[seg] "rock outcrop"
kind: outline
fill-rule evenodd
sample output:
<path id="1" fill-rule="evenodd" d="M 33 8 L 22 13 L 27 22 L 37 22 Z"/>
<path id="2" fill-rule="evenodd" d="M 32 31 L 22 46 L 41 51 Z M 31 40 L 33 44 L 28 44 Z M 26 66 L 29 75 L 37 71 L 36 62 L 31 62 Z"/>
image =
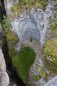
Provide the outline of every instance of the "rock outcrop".
<path id="1" fill-rule="evenodd" d="M 0 50 L 0 86 L 8 86 L 9 82 L 9 77 L 6 71 L 6 65 L 4 57 L 1 49 Z"/>
<path id="2" fill-rule="evenodd" d="M 14 30 L 17 34 L 19 38 L 19 43 L 17 47 L 17 50 L 20 50 L 22 42 L 26 40 L 30 40 L 31 37 L 33 40 L 39 41 L 37 42 L 41 43 L 42 46 L 45 40 L 45 35 L 46 31 L 49 26 L 50 20 L 49 21 L 50 17 L 52 19 L 53 14 L 53 10 L 54 6 L 51 4 L 54 2 L 49 3 L 51 2 L 49 2 L 44 12 L 42 8 L 37 9 L 37 10 L 36 12 L 34 8 L 31 9 L 31 10 L 29 14 L 28 13 L 26 9 L 21 15 L 20 13 L 20 15 L 17 19 L 16 17 L 12 18 L 14 17 L 9 18 L 10 21 L 12 26 L 12 30 Z M 12 13 L 10 10 L 11 6 L 13 5 L 14 7 L 14 4 L 10 2 L 9 1 L 9 0 L 6 2 L 5 1 L 5 6 L 7 15 L 8 17 L 10 13 Z M 14 1 L 15 3 L 18 1 Z M 12 14 L 13 16 L 15 15 L 13 14 Z"/>
<path id="3" fill-rule="evenodd" d="M 16 32 L 19 38 L 19 41 L 16 47 L 14 48 L 19 51 L 21 49 L 22 45 L 26 40 L 31 41 L 31 39 L 33 44 L 34 42 L 33 43 L 34 39 L 37 43 L 36 44 L 38 45 L 34 45 L 37 47 L 35 48 L 40 48 L 38 47 L 40 43 L 41 47 L 43 45 L 45 41 L 45 37 L 47 29 L 49 28 L 50 22 L 50 21 L 53 17 L 54 6 L 53 5 L 53 0 L 51 3 L 50 0 L 47 1 L 49 1 L 47 6 L 45 10 L 44 10 L 41 8 L 40 8 L 36 10 L 33 8 L 31 10 L 29 14 L 28 13 L 26 9 L 22 14 L 19 14 L 21 15 L 17 18 L 13 17 L 9 18 L 11 25 L 12 26 L 11 29 L 12 30 Z M 34 63 L 29 71 L 29 77 L 28 79 L 30 86 L 43 86 L 46 82 L 45 80 L 49 81 L 47 79 L 48 75 L 47 77 L 48 74 L 46 73 L 48 73 L 44 67 L 43 60 L 43 56 L 40 49 L 37 49 L 36 55 L 36 59 L 35 59 Z M 14 3 L 9 2 L 9 0 L 6 2 L 5 1 L 5 6 L 7 13 L 6 11 L 8 18 L 9 13 L 11 13 L 10 9 L 13 4 Z M 15 14 L 13 13 L 12 13 L 13 15 Z"/>

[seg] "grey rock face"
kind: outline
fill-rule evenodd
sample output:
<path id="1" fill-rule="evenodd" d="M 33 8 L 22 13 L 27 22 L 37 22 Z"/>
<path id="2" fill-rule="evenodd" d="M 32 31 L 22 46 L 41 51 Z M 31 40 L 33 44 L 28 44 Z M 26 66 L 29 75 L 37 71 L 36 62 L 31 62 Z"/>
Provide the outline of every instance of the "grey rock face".
<path id="1" fill-rule="evenodd" d="M 42 10 L 41 8 L 37 9 L 37 10 L 36 12 L 34 8 L 32 8 L 29 15 L 26 10 L 23 14 L 22 13 L 18 19 L 15 18 L 14 20 L 10 20 L 12 26 L 12 30 L 14 30 L 17 34 L 19 38 L 19 41 L 17 45 L 16 44 L 16 49 L 19 51 L 21 47 L 22 43 L 24 43 L 26 40 L 30 40 L 32 39 L 34 44 L 31 45 L 34 45 L 33 50 L 35 47 L 36 46 L 37 49 L 36 58 L 33 65 L 30 70 L 29 73 L 29 82 L 30 86 L 43 86 L 46 82 L 42 77 L 39 81 L 31 80 L 33 79 L 32 74 L 33 73 L 36 75 L 40 74 L 38 72 L 37 64 L 38 65 L 39 65 L 43 68 L 44 68 L 43 59 L 43 57 L 41 51 L 39 51 L 38 46 L 39 46 L 38 43 L 39 43 L 40 43 L 41 47 L 44 43 L 45 41 L 45 36 L 46 32 L 49 27 L 50 23 L 50 21 L 53 17 L 53 13 L 54 7 L 52 3 L 54 2 L 51 2 L 50 4 L 50 0 L 49 1 L 49 2 L 44 12 L 43 8 Z M 6 11 L 8 12 L 7 15 L 9 13 L 9 9 L 12 4 L 10 2 L 9 5 L 7 4 L 8 7 Z M 34 40 L 37 42 L 39 42 L 37 43 L 36 42 L 37 45 L 35 45 L 35 44 Z M 28 45 L 29 45 L 30 41 L 29 44 L 28 41 L 27 41 Z"/>
<path id="2" fill-rule="evenodd" d="M 42 46 L 45 40 L 45 34 L 47 30 L 48 27 L 49 29 L 50 17 L 52 20 L 54 7 L 53 4 L 53 0 L 50 4 L 50 0 L 49 1 L 49 2 L 44 12 L 43 9 L 39 8 L 39 10 L 38 8 L 36 12 L 34 8 L 32 8 L 29 15 L 27 12 L 28 11 L 23 12 L 18 19 L 15 18 L 14 20 L 10 20 L 12 26 L 12 30 L 16 31 L 17 34 L 19 38 L 19 44 L 17 45 L 19 45 L 17 50 L 20 50 L 21 43 L 26 40 L 30 40 L 30 38 L 31 38 L 39 42 L 41 45 Z M 12 4 L 13 0 L 10 2 L 10 0 L 8 0 L 8 2 L 4 4 L 8 6 L 4 6 L 6 7 L 7 16 L 9 14 L 10 10 L 10 6 L 12 6 Z M 18 1 L 13 1 L 15 2 L 19 1 L 17 0 Z"/>
<path id="3" fill-rule="evenodd" d="M 0 51 L 0 86 L 8 86 L 9 82 L 9 77 L 6 71 L 6 66 L 3 54 L 1 48 Z"/>
<path id="4" fill-rule="evenodd" d="M 25 12 L 21 15 L 19 16 L 21 17 L 12 21 L 11 22 L 12 26 L 12 30 L 16 31 L 17 34 L 19 38 L 19 45 L 18 43 L 19 46 L 17 50 L 19 49 L 20 50 L 21 43 L 26 40 L 30 40 L 30 38 L 31 38 L 39 42 L 41 46 L 44 44 L 45 40 L 45 36 L 46 32 L 49 27 L 50 21 L 53 17 L 53 12 L 54 6 L 53 5 L 49 3 L 47 6 L 45 11 L 42 10 L 44 9 L 39 9 L 41 8 L 37 9 L 36 13 L 34 8 L 31 9 L 30 14 L 27 14 L 27 12 Z"/>

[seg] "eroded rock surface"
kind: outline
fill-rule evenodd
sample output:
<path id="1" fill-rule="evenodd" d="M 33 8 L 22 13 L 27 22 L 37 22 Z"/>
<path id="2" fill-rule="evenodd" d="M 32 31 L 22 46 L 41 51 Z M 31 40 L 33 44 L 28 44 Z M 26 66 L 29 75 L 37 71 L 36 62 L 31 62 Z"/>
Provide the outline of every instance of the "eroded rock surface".
<path id="1" fill-rule="evenodd" d="M 8 86 L 9 82 L 9 77 L 6 71 L 6 66 L 3 54 L 1 48 L 0 51 L 0 86 Z"/>
<path id="2" fill-rule="evenodd" d="M 47 29 L 49 28 L 50 22 L 51 19 L 53 18 L 53 11 L 54 11 L 53 1 L 48 0 L 49 1 L 48 4 L 45 10 L 42 9 L 42 8 L 37 9 L 36 12 L 34 8 L 31 9 L 30 13 L 28 14 L 26 9 L 22 14 L 20 14 L 20 17 L 18 17 L 17 19 L 16 18 L 13 19 L 13 18 L 8 19 L 10 20 L 12 27 L 12 30 L 14 30 L 17 34 L 19 38 L 19 41 L 18 44 L 17 44 L 15 49 L 19 51 L 21 49 L 21 47 L 24 42 L 26 42 L 26 40 L 29 40 L 27 41 L 28 44 L 27 46 L 31 44 L 30 42 L 32 38 L 32 45 L 30 46 L 31 47 L 32 45 L 34 45 L 33 49 L 35 49 L 34 47 L 36 46 L 36 45 L 35 46 L 33 40 L 34 40 L 39 43 L 37 43 L 37 46 L 36 49 L 37 49 L 37 52 L 35 51 L 36 52 L 36 58 L 33 65 L 31 68 L 29 72 L 29 80 L 28 79 L 29 83 L 31 86 L 43 86 L 47 82 L 45 81 L 46 80 L 46 77 L 48 72 L 46 74 L 46 71 L 44 67 L 44 64 L 43 64 L 43 57 L 40 49 L 37 49 L 37 47 L 39 48 L 38 46 L 40 46 L 41 45 L 42 46 L 44 43 L 45 42 L 45 35 L 46 35 L 46 31 L 47 31 Z M 10 13 L 10 8 L 12 6 L 12 3 L 9 2 L 5 3 L 5 6 L 7 10 L 6 11 L 7 11 L 7 16 Z M 37 77 L 39 76 L 40 80 L 39 81 Z M 35 80 L 35 76 L 37 80 Z M 25 46 L 26 46 L 26 43 L 25 43 Z M 40 72 L 39 72 L 40 69 Z M 33 77 L 34 77 L 34 80 Z M 7 7 L 7 6 L 9 6 Z M 28 42 L 29 41 L 29 43 Z M 39 45 L 39 44 L 41 44 Z M 40 67 L 38 68 L 38 67 Z M 44 73 L 42 74 L 42 73 Z M 9 0 L 8 0 L 9 1 Z"/>

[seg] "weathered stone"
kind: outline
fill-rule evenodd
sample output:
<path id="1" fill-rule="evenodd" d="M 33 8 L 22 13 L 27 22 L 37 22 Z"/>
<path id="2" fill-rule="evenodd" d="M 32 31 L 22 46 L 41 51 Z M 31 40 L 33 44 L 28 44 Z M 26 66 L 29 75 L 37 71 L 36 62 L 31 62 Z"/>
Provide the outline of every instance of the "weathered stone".
<path id="1" fill-rule="evenodd" d="M 2 53 L 1 48 L 0 50 L 0 67 L 4 70 L 6 70 L 6 66 L 3 54 Z"/>
<path id="2" fill-rule="evenodd" d="M 41 47 L 45 41 L 45 36 L 47 28 L 48 29 L 50 21 L 50 17 L 52 20 L 53 13 L 53 9 L 54 7 L 52 3 L 48 3 L 47 7 L 46 8 L 44 12 L 43 9 L 40 8 L 39 10 L 38 8 L 36 12 L 35 9 L 32 9 L 28 15 L 26 10 L 23 14 L 20 15 L 18 19 L 15 18 L 11 20 L 10 18 L 10 21 L 12 26 L 12 30 L 14 30 L 17 34 L 19 38 L 19 41 L 17 46 L 16 49 L 17 50 L 19 51 L 21 49 L 22 43 L 26 41 L 27 40 L 31 40 L 32 37 L 32 42 L 34 40 L 38 42 L 39 43 L 41 43 Z M 40 64 L 40 65 L 43 69 L 44 66 L 42 57 L 44 56 L 40 55 L 43 53 L 40 53 L 40 49 L 38 50 L 37 48 L 37 54 L 39 55 L 36 55 L 36 58 L 34 63 L 33 66 L 32 66 L 30 71 L 29 72 L 29 81 L 28 79 L 30 86 L 42 86 L 46 83 L 44 77 L 42 79 L 42 75 L 41 78 L 39 81 L 35 81 L 35 79 L 33 82 L 32 72 L 36 75 L 38 75 L 38 71 L 36 70 L 38 70 L 36 66 L 36 64 Z M 11 5 L 12 7 L 12 4 L 11 3 L 7 4 L 9 3 L 5 4 L 7 5 L 6 9 L 7 7 L 7 16 L 8 14 L 10 11 L 9 10 Z M 38 49 L 39 44 L 38 46 L 36 45 L 34 46 L 37 46 Z"/>
<path id="3" fill-rule="evenodd" d="M 0 86 L 8 86 L 9 82 L 9 78 L 7 73 L 1 68 L 0 69 Z"/>
<path id="4" fill-rule="evenodd" d="M 6 71 L 6 66 L 3 54 L 1 48 L 0 51 L 0 86 L 8 86 L 9 82 L 9 77 Z"/>

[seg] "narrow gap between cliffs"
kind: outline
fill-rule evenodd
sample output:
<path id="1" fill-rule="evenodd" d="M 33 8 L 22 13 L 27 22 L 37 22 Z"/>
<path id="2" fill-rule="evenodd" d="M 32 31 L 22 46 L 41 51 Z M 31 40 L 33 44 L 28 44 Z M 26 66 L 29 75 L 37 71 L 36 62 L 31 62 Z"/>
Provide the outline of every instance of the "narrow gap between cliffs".
<path id="1" fill-rule="evenodd" d="M 23 81 L 19 78 L 15 71 L 10 62 L 7 58 L 10 58 L 8 52 L 9 49 L 8 48 L 7 37 L 6 39 L 5 33 L 3 37 L 2 37 L 4 41 L 2 48 L 2 49 L 4 56 L 4 57 L 6 61 L 7 71 L 9 75 L 10 81 L 11 82 L 16 83 L 16 86 L 26 86 Z M 6 17 L 6 12 L 4 2 L 4 0 L 0 0 L 0 17 L 3 21 L 3 16 L 5 15 Z M 12 83 L 11 86 L 13 86 Z M 3 35 L 3 34 L 2 33 L 2 35 Z"/>

